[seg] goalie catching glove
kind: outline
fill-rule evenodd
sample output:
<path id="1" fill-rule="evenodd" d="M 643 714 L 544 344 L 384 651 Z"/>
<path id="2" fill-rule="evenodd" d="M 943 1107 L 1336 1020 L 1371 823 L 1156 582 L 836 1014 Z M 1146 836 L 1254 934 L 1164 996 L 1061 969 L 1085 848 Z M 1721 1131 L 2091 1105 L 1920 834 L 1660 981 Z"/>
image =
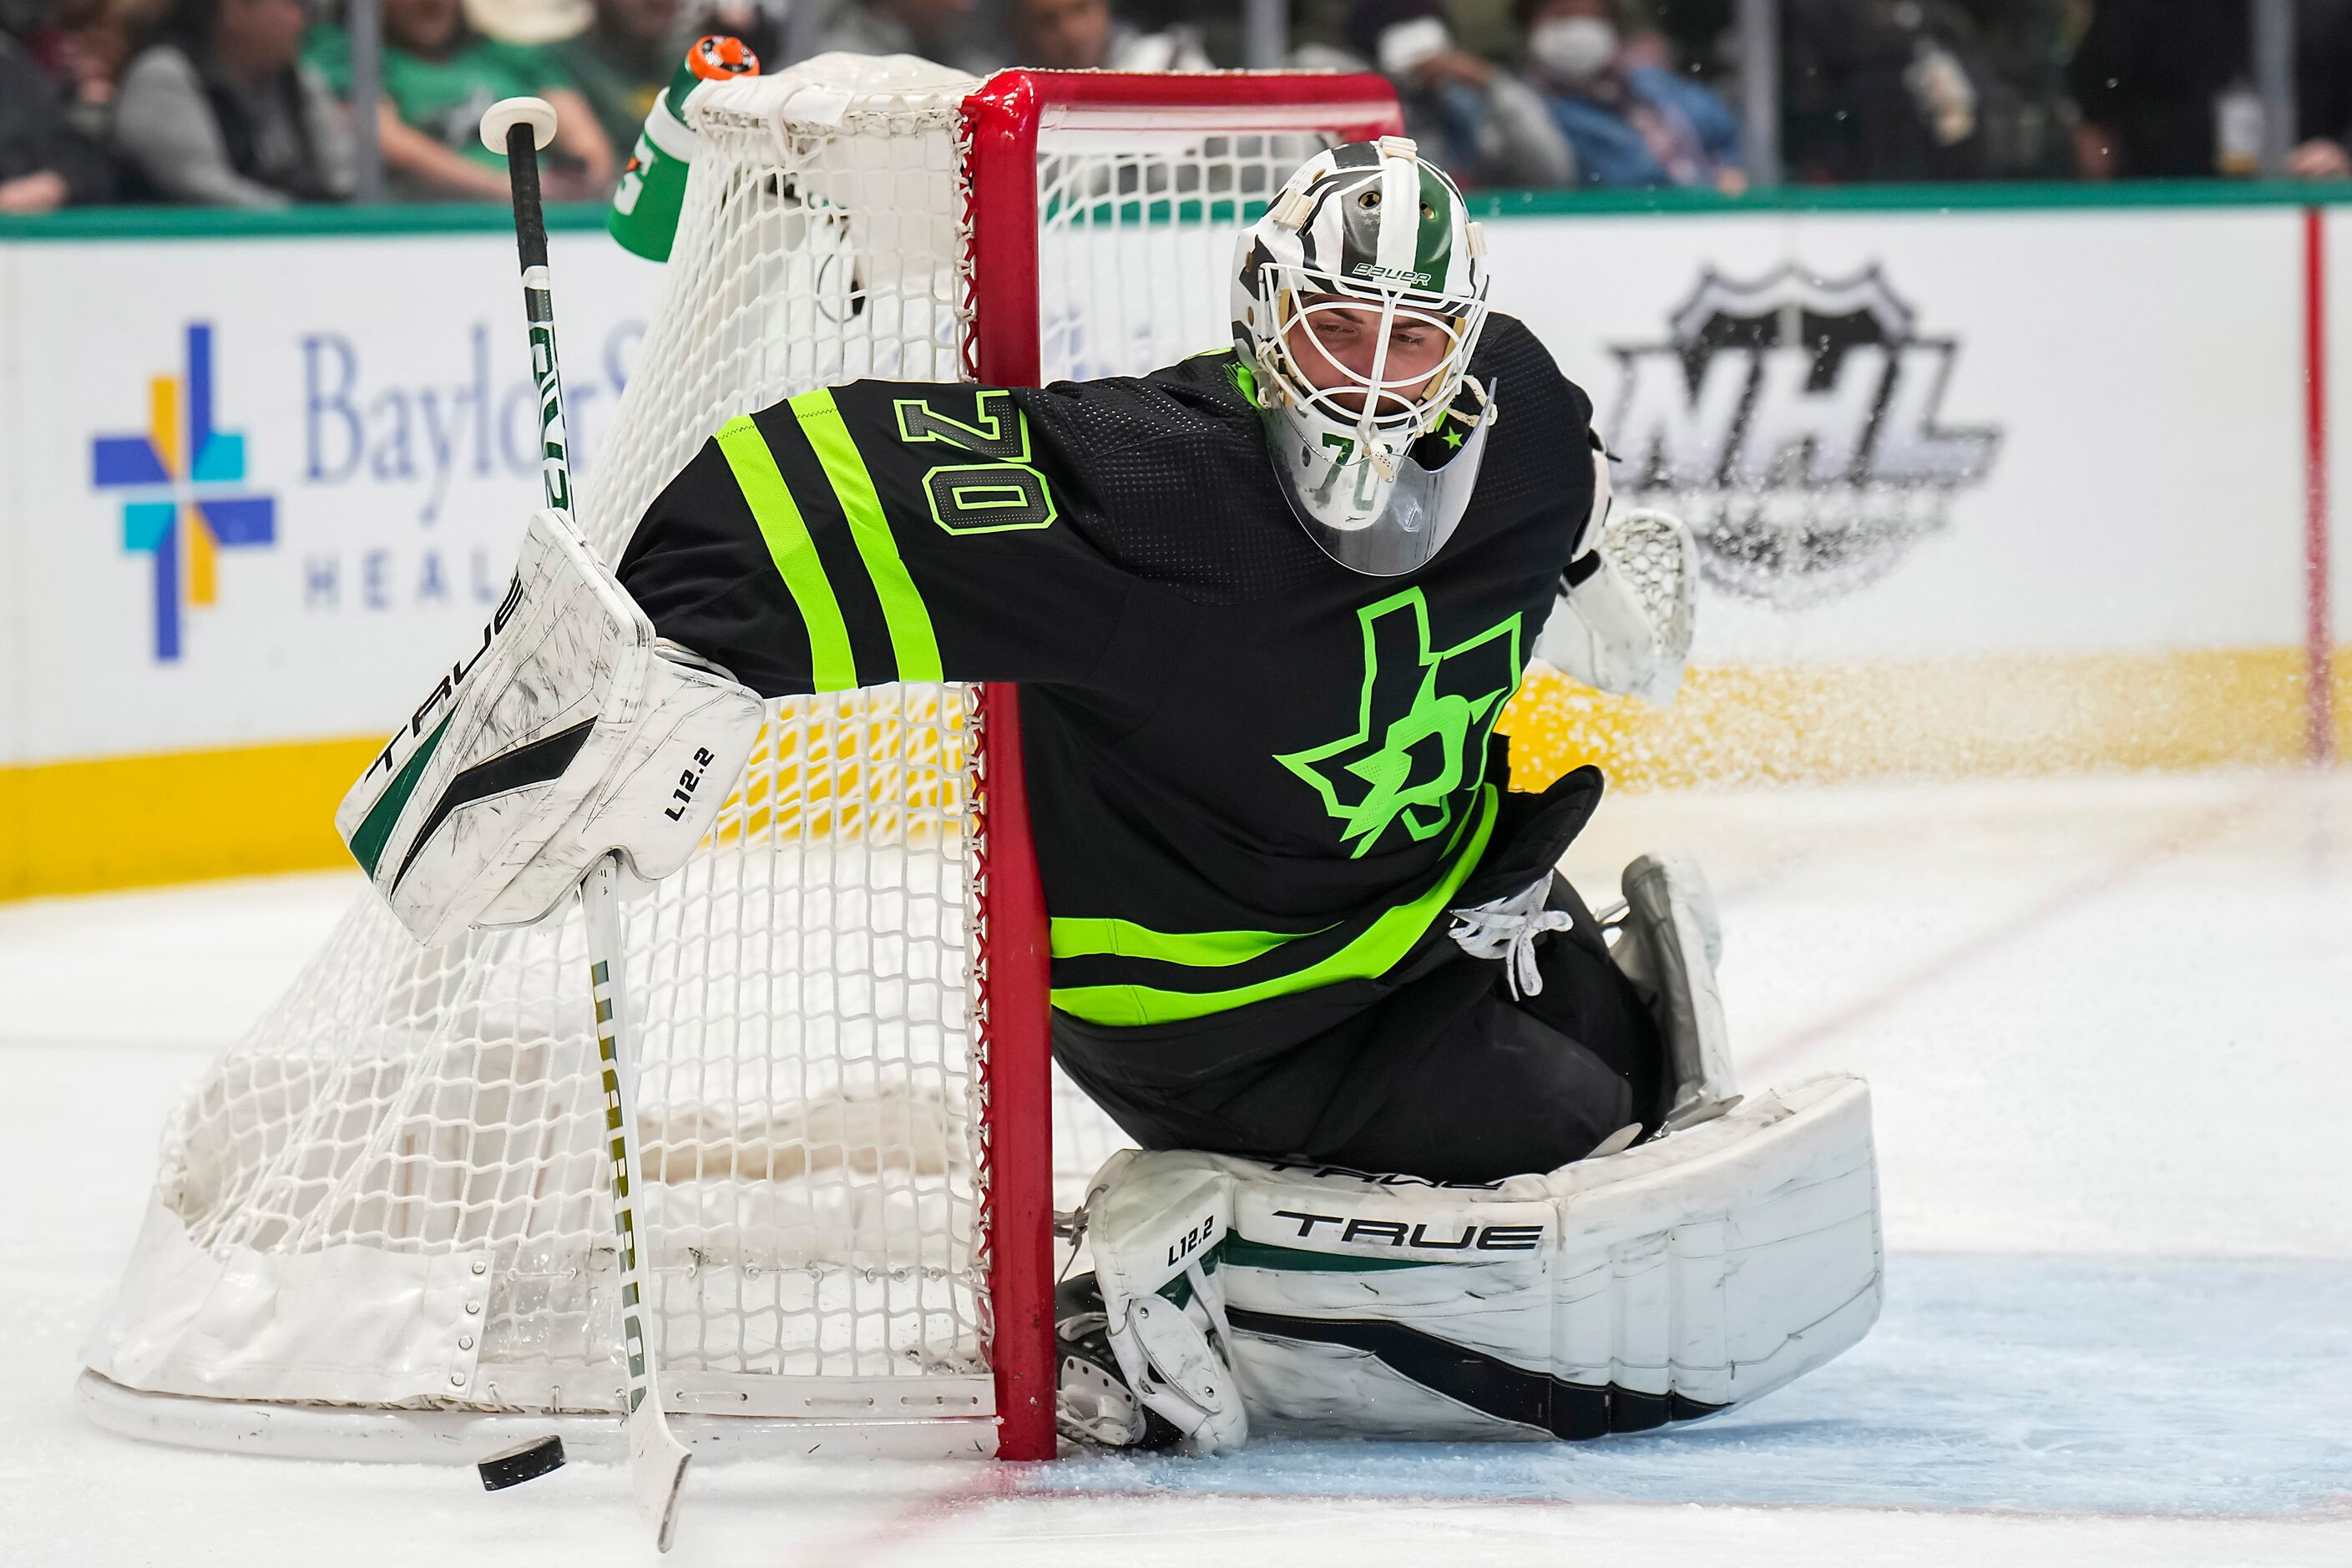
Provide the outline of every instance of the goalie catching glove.
<path id="1" fill-rule="evenodd" d="M 1563 574 L 1559 598 L 1532 648 L 1533 656 L 1583 685 L 1609 694 L 1638 696 L 1657 706 L 1670 706 L 1681 683 L 1694 638 L 1698 560 L 1696 542 L 1685 524 L 1666 512 L 1644 508 L 1615 512 L 1607 458 L 1595 443 L 1595 500 L 1582 550 Z"/>
<path id="2" fill-rule="evenodd" d="M 337 829 L 393 912 L 422 943 L 447 943 L 473 926 L 527 924 L 549 914 L 604 853 L 618 852 L 638 878 L 653 881 L 677 870 L 710 827 L 747 760 L 761 724 L 761 700 L 724 672 L 656 637 L 650 622 L 564 514 L 543 510 L 532 516 L 513 582 L 472 655 L 452 666 L 346 796 L 337 814 Z"/>

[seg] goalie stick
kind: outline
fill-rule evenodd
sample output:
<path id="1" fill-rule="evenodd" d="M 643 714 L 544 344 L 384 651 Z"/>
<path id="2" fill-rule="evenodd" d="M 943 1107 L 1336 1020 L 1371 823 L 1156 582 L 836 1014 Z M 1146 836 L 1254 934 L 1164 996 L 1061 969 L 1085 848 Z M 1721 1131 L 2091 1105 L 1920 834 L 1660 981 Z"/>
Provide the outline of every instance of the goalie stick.
<path id="1" fill-rule="evenodd" d="M 631 1489 L 663 1552 L 674 1539 L 680 1485 L 691 1453 L 672 1434 L 659 1396 L 652 1331 L 647 1320 L 646 1258 L 636 1213 L 640 1164 L 635 1109 L 635 1019 L 628 1004 L 617 887 L 618 856 L 601 857 L 581 884 L 605 1108 L 615 1229 L 621 1267 L 620 1321 L 627 1368 L 626 1415 Z M 483 116 L 480 132 L 486 146 L 507 156 L 541 437 L 541 476 L 547 506 L 571 517 L 573 506 L 562 389 L 555 345 L 547 237 L 541 195 L 538 153 L 553 138 L 556 112 L 543 99 L 522 97 L 499 100 Z"/>

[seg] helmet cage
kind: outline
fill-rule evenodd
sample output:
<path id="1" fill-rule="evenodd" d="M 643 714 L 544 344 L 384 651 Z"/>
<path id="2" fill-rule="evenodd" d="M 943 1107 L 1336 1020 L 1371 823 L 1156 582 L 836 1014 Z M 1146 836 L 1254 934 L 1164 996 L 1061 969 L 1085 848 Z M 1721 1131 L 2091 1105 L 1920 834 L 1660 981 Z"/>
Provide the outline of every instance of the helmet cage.
<path id="1" fill-rule="evenodd" d="M 1259 375 L 1277 387 L 1282 400 L 1352 435 L 1369 449 L 1400 450 L 1435 426 L 1460 395 L 1466 371 L 1488 312 L 1483 278 L 1475 294 L 1465 296 L 1348 278 L 1293 262 L 1271 260 L 1260 264 L 1258 297 L 1271 304 L 1272 321 L 1260 340 Z M 1312 329 L 1317 313 L 1342 310 L 1377 312 L 1373 358 L 1368 372 L 1354 371 L 1331 355 Z M 1391 336 L 1400 321 L 1428 324 L 1446 336 L 1448 347 L 1434 369 L 1402 377 L 1387 373 Z M 1324 368 L 1338 373 L 1338 384 L 1319 387 L 1297 362 L 1302 354 L 1321 355 Z M 1292 331 L 1302 327 L 1303 350 L 1292 347 Z M 1348 408 L 1341 397 L 1360 400 L 1360 408 Z"/>

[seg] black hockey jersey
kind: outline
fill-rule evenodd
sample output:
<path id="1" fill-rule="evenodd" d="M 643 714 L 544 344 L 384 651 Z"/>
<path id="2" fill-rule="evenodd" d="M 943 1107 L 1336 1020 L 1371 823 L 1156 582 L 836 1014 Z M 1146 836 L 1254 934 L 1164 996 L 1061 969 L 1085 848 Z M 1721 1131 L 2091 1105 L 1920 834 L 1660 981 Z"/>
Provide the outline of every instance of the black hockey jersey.
<path id="1" fill-rule="evenodd" d="M 866 381 L 798 396 L 723 429 L 657 499 L 630 543 L 619 574 L 661 633 L 719 662 L 766 696 L 939 679 L 1020 682 L 1034 836 L 1048 911 L 1056 1027 L 1129 1043 L 1224 1037 L 1213 1058 L 1164 1066 L 1193 1079 L 1300 1037 L 1370 997 L 1434 942 L 1496 837 L 1507 778 L 1493 723 L 1515 689 L 1593 503 L 1589 401 L 1517 320 L 1494 315 L 1472 366 L 1500 407 L 1471 507 L 1443 552 L 1409 577 L 1371 579 L 1328 560 L 1290 516 L 1269 462 L 1250 379 L 1231 352 L 1203 354 L 1147 376 L 1011 390 Z"/>

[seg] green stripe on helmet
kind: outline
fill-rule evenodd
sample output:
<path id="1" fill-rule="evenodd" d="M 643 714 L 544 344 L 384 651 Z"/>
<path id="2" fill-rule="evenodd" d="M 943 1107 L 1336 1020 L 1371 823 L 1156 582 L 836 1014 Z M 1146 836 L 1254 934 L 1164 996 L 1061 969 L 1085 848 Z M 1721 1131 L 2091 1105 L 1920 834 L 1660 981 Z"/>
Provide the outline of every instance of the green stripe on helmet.
<path id="1" fill-rule="evenodd" d="M 1442 291 L 1445 289 L 1452 259 L 1456 200 L 1454 192 L 1435 168 L 1423 162 L 1419 166 L 1420 188 L 1419 230 L 1415 254 L 1415 269 L 1428 275 L 1424 287 Z"/>

